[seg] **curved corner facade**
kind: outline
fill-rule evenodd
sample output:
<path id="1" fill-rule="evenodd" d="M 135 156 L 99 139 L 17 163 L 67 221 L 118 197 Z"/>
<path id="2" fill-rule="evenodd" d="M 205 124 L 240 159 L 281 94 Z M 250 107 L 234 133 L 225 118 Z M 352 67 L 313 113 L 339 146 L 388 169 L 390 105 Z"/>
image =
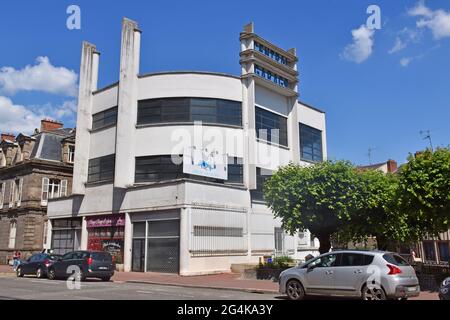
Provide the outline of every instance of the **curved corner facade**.
<path id="1" fill-rule="evenodd" d="M 324 113 L 298 102 L 297 58 L 293 49 L 285 51 L 257 36 L 249 24 L 241 34 L 241 76 L 204 72 L 174 72 L 139 75 L 139 52 L 141 34 L 135 22 L 125 19 L 123 25 L 119 83 L 97 91 L 97 80 L 99 56 L 94 45 L 84 43 L 82 51 L 75 159 L 72 197 L 49 201 L 48 214 L 50 219 L 48 245 L 60 253 L 76 249 L 107 250 L 116 255 L 116 263 L 123 265 L 125 271 L 155 272 L 171 272 L 186 275 L 228 272 L 233 264 L 255 264 L 265 257 L 276 255 L 288 255 L 300 260 L 310 253 L 317 252 L 318 244 L 305 229 L 292 237 L 282 232 L 281 223 L 265 205 L 262 194 L 263 181 L 280 166 L 293 162 L 306 165 L 326 159 L 326 133 Z M 185 154 L 190 148 L 213 151 L 226 157 L 227 180 L 188 173 L 184 167 Z"/>

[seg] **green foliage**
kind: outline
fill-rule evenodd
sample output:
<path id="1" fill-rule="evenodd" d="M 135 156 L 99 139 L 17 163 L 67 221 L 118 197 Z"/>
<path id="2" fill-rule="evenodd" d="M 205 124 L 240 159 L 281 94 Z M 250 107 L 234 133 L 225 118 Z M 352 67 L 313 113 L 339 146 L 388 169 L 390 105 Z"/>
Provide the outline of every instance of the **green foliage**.
<path id="1" fill-rule="evenodd" d="M 433 152 L 428 149 L 416 157 L 410 156 L 407 164 L 403 165 L 397 174 L 387 174 L 374 170 L 358 171 L 351 163 L 344 161 L 329 161 L 306 167 L 293 164 L 280 168 L 265 184 L 264 191 L 265 199 L 276 217 L 281 218 L 285 230 L 292 235 L 299 230 L 309 229 L 321 242 L 320 252 L 327 252 L 330 247 L 330 238 L 339 239 L 339 243 L 348 242 L 363 242 L 372 236 L 376 236 L 378 249 L 386 249 L 388 244 L 394 242 L 408 243 L 421 239 L 426 235 L 435 235 L 450 229 L 450 149 L 440 148 Z"/>
<path id="2" fill-rule="evenodd" d="M 287 256 L 282 256 L 278 257 L 275 257 L 272 261 L 272 262 L 264 264 L 259 266 L 261 268 L 269 268 L 271 269 L 288 268 L 294 265 L 294 261 L 291 257 Z"/>
<path id="3" fill-rule="evenodd" d="M 351 163 L 344 161 L 327 161 L 312 166 L 304 167 L 294 164 L 282 167 L 266 181 L 264 188 L 265 199 L 276 217 L 282 218 L 283 227 L 288 233 L 293 234 L 297 231 L 308 229 L 320 240 L 321 244 L 320 252 L 325 252 L 329 250 L 330 246 L 329 240 L 331 235 L 350 223 L 352 217 L 358 209 L 362 202 L 361 193 L 361 181 L 356 170 Z"/>
<path id="4" fill-rule="evenodd" d="M 411 238 L 420 239 L 424 234 L 435 235 L 450 229 L 450 152 L 449 148 L 439 148 L 435 151 L 427 150 L 419 154 L 415 157 L 410 154 L 407 164 L 401 167 L 399 174 L 398 202 L 400 211 L 408 213 L 407 221 Z"/>

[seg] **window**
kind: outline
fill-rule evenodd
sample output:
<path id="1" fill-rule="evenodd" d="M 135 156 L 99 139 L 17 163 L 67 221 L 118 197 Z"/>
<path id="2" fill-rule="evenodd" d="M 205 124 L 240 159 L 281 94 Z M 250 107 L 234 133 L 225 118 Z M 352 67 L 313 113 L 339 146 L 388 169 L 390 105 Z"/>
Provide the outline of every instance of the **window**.
<path id="1" fill-rule="evenodd" d="M 75 151 L 75 146 L 71 145 L 68 148 L 68 160 L 66 160 L 70 163 L 74 163 Z"/>
<path id="2" fill-rule="evenodd" d="M 265 169 L 256 167 L 256 181 L 257 187 L 255 190 L 251 190 L 252 201 L 253 200 L 263 201 L 264 200 L 263 193 L 263 189 L 265 181 L 272 175 L 272 171 Z"/>
<path id="3" fill-rule="evenodd" d="M 425 259 L 425 261 L 436 261 L 436 253 L 434 243 L 433 241 L 424 241 L 423 243 L 423 247 Z"/>
<path id="4" fill-rule="evenodd" d="M 284 250 L 283 241 L 284 243 L 284 233 L 282 228 L 275 228 L 274 231 L 275 251 L 278 253 L 282 253 Z"/>
<path id="5" fill-rule="evenodd" d="M 138 109 L 137 124 L 155 124 L 160 123 L 189 122 L 202 121 L 202 123 L 218 124 L 242 126 L 242 109 L 241 102 L 220 99 L 204 98 L 167 98 L 143 100 L 138 102 Z"/>
<path id="6" fill-rule="evenodd" d="M 449 262 L 450 260 L 450 256 L 449 247 L 450 243 L 447 241 L 441 241 L 443 242 L 438 242 L 439 256 L 439 260 L 442 262 Z"/>
<path id="7" fill-rule="evenodd" d="M 2 210 L 3 209 L 4 199 L 6 191 L 6 183 L 4 182 L 2 183 L 0 183 L 0 210 Z"/>
<path id="8" fill-rule="evenodd" d="M 47 205 L 48 199 L 54 199 L 67 196 L 67 180 L 54 179 L 50 179 L 45 177 L 42 181 L 41 205 Z"/>
<path id="9" fill-rule="evenodd" d="M 117 116 L 118 108 L 114 107 L 98 113 L 97 113 L 92 116 L 93 117 L 92 130 L 100 129 L 106 127 L 114 125 L 117 123 Z"/>
<path id="10" fill-rule="evenodd" d="M 343 253 L 342 256 L 341 261 L 339 266 L 365 266 L 371 264 L 374 258 L 374 256 L 370 255 L 359 254 L 353 253 Z"/>
<path id="11" fill-rule="evenodd" d="M 272 82 L 284 88 L 286 88 L 290 85 L 287 79 L 272 72 L 257 65 L 254 66 L 255 72 L 255 74 L 262 78 L 263 78 Z"/>
<path id="12" fill-rule="evenodd" d="M 21 179 L 12 180 L 11 183 L 9 201 L 9 208 L 11 208 L 15 205 L 20 208 L 21 204 L 22 196 L 23 178 L 19 178 Z"/>
<path id="13" fill-rule="evenodd" d="M 11 221 L 10 224 L 9 242 L 8 248 L 10 249 L 14 249 L 15 247 L 16 240 L 17 222 L 15 221 Z"/>
<path id="14" fill-rule="evenodd" d="M 257 138 L 263 140 L 276 144 L 288 147 L 287 130 L 287 118 L 276 114 L 258 107 L 255 107 L 255 125 Z"/>
<path id="15" fill-rule="evenodd" d="M 313 161 L 314 162 L 319 162 L 323 161 L 322 140 L 322 131 L 308 126 L 300 123 L 300 146 L 301 160 Z"/>
<path id="16" fill-rule="evenodd" d="M 110 155 L 89 160 L 88 177 L 88 182 L 90 183 L 95 182 L 114 181 L 115 163 L 115 154 Z"/>
<path id="17" fill-rule="evenodd" d="M 323 267 L 334 267 L 337 261 L 337 254 L 328 254 L 330 255 L 323 256 L 314 260 L 304 267 L 310 268 Z"/>
<path id="18" fill-rule="evenodd" d="M 387 262 L 393 264 L 397 266 L 409 266 L 409 263 L 404 259 L 400 256 L 396 254 L 384 254 L 383 257 Z"/>
<path id="19" fill-rule="evenodd" d="M 194 226 L 194 236 L 204 237 L 243 237 L 243 228 L 229 227 L 207 226 Z"/>
<path id="20" fill-rule="evenodd" d="M 234 157 L 229 157 L 228 162 L 228 180 L 213 179 L 199 176 L 184 174 L 183 169 L 182 158 L 180 158 L 180 163 L 178 164 L 174 163 L 171 155 L 163 155 L 159 156 L 136 157 L 135 183 L 150 182 L 157 182 L 184 178 L 188 178 L 226 184 L 243 184 L 243 170 L 242 159 Z"/>

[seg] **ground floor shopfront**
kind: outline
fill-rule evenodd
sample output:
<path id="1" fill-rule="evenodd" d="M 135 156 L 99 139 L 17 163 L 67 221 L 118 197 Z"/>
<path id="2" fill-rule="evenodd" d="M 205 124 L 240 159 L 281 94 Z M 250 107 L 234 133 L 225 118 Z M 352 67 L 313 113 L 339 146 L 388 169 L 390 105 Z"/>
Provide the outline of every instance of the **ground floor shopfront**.
<path id="1" fill-rule="evenodd" d="M 299 236 L 287 236 L 271 216 L 251 214 L 244 210 L 234 210 L 219 208 L 192 207 L 118 214 L 109 214 L 66 219 L 51 219 L 52 230 L 50 247 L 60 254 L 74 250 L 90 250 L 107 251 L 113 255 L 117 265 L 127 271 L 173 273 L 189 275 L 229 272 L 232 264 L 250 263 L 257 264 L 262 258 L 277 255 L 289 255 L 298 259 L 298 255 L 305 255 L 316 252 L 316 248 L 307 249 L 306 243 L 302 246 Z M 249 223 L 254 220 L 253 227 L 249 229 Z M 263 224 L 272 221 L 270 227 Z"/>

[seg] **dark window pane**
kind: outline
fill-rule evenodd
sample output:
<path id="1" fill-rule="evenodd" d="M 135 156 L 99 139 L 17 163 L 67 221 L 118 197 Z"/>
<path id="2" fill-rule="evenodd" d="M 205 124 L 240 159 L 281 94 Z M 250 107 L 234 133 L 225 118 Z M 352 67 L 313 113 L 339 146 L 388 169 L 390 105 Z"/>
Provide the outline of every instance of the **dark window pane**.
<path id="1" fill-rule="evenodd" d="M 288 146 L 287 133 L 287 118 L 278 115 L 271 112 L 255 106 L 255 122 L 256 133 L 258 138 L 264 140 L 285 146 Z"/>
<path id="2" fill-rule="evenodd" d="M 97 113 L 92 116 L 93 118 L 92 128 L 93 130 L 102 128 L 111 125 L 116 124 L 117 120 L 117 111 L 118 109 L 119 108 L 115 107 L 110 109 Z"/>
<path id="3" fill-rule="evenodd" d="M 240 102 L 208 98 L 164 98 L 158 99 L 142 100 L 138 102 L 138 113 L 137 124 L 171 123 L 172 122 L 188 122 L 201 121 L 205 123 L 234 125 L 238 126 L 242 126 L 242 108 Z"/>
<path id="4" fill-rule="evenodd" d="M 314 162 L 319 162 L 323 161 L 322 140 L 322 132 L 319 130 L 300 123 L 300 150 L 301 160 L 313 161 Z"/>
<path id="5" fill-rule="evenodd" d="M 115 154 L 102 157 L 89 160 L 88 173 L 88 182 L 110 181 L 114 179 L 115 165 Z"/>

